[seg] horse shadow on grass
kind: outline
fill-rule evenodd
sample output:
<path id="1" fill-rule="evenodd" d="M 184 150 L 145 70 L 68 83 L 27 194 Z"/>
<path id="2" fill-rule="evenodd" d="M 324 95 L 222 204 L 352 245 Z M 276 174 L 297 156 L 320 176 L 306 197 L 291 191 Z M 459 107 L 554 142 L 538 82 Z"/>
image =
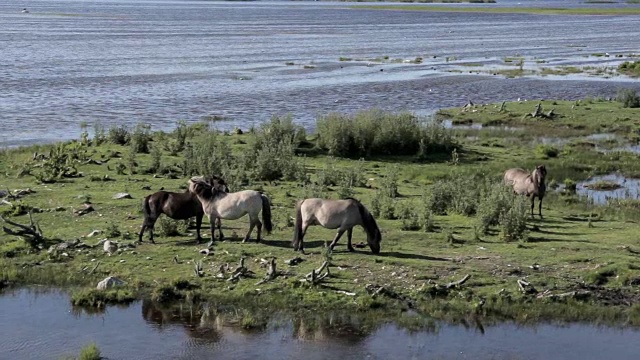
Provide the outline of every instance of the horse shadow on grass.
<path id="1" fill-rule="evenodd" d="M 581 239 L 567 239 L 548 237 L 537 237 L 529 236 L 527 240 L 527 242 L 533 243 L 538 242 L 563 242 L 570 243 L 574 242 L 589 243 L 593 243 L 592 241 Z"/>
<path id="2" fill-rule="evenodd" d="M 259 243 L 269 246 L 284 248 L 289 248 L 293 250 L 292 240 L 277 240 L 267 239 L 262 241 Z M 303 245 L 305 250 L 309 250 L 310 248 L 314 248 L 319 247 L 324 248 L 325 241 L 321 240 L 313 240 L 311 241 L 304 241 Z"/>
<path id="3" fill-rule="evenodd" d="M 407 253 L 403 253 L 395 251 L 386 252 L 382 251 L 376 256 L 387 257 L 391 257 L 407 259 L 427 260 L 430 261 L 451 261 L 451 259 L 424 255 Z"/>

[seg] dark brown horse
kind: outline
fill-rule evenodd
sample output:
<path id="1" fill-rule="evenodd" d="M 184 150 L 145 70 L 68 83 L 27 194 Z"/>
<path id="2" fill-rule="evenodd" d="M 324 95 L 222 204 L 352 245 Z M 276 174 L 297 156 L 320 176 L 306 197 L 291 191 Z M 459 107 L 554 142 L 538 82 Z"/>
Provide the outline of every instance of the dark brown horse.
<path id="1" fill-rule="evenodd" d="M 155 223 L 162 213 L 173 219 L 178 220 L 184 220 L 196 217 L 196 224 L 197 238 L 198 244 L 202 239 L 200 233 L 201 225 L 204 212 L 201 204 L 196 195 L 192 193 L 187 189 L 184 193 L 179 193 L 163 191 L 159 191 L 144 198 L 142 206 L 144 217 L 144 221 L 139 234 L 139 242 L 142 242 L 143 232 L 148 229 L 150 233 L 150 239 L 151 243 L 155 243 L 153 239 L 153 231 Z M 218 191 L 228 192 L 229 190 L 223 179 L 214 175 L 210 178 L 202 178 Z M 220 228 L 220 220 L 218 219 L 218 225 Z"/>

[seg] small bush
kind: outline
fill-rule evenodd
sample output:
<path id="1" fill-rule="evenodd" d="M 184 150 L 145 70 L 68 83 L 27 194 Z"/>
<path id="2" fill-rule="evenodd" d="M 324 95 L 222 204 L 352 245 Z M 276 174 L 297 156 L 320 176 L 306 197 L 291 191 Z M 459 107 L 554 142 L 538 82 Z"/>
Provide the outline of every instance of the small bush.
<path id="1" fill-rule="evenodd" d="M 424 207 L 421 215 L 420 220 L 422 223 L 422 228 L 423 228 L 425 232 L 432 232 L 435 230 L 434 217 L 432 213 L 428 208 Z"/>
<path id="2" fill-rule="evenodd" d="M 374 196 L 371 203 L 371 211 L 374 217 L 380 217 L 384 219 L 395 219 L 395 205 L 394 200 L 385 193 L 378 190 Z"/>
<path id="3" fill-rule="evenodd" d="M 130 137 L 130 141 L 132 150 L 136 153 L 149 153 L 149 144 L 151 140 L 150 126 L 146 124 L 138 124 L 134 130 Z"/>
<path id="4" fill-rule="evenodd" d="M 188 225 L 188 220 L 184 221 L 176 220 L 164 216 L 159 219 L 159 231 L 160 235 L 165 237 L 178 236 L 187 231 Z"/>
<path id="5" fill-rule="evenodd" d="M 508 211 L 504 212 L 500 215 L 500 221 L 501 237 L 504 241 L 527 240 L 527 231 L 526 224 L 528 219 L 529 209 L 527 199 L 521 196 L 513 196 Z"/>
<path id="6" fill-rule="evenodd" d="M 159 147 L 160 146 L 153 146 L 151 151 L 151 155 L 152 161 L 150 166 L 148 170 L 150 174 L 151 173 L 160 173 L 162 170 L 162 152 Z"/>
<path id="7" fill-rule="evenodd" d="M 105 234 L 107 238 L 113 239 L 121 236 L 122 234 L 119 228 L 116 224 L 112 222 L 112 223 L 109 224 L 105 230 Z"/>
<path id="8" fill-rule="evenodd" d="M 404 203 L 399 206 L 399 213 L 397 217 L 402 221 L 401 229 L 405 231 L 414 231 L 419 230 L 422 226 L 420 216 L 416 211 L 417 207 L 415 203 Z"/>
<path id="9" fill-rule="evenodd" d="M 95 343 L 91 343 L 91 344 L 84 346 L 81 350 L 79 355 L 78 360 L 98 360 L 102 359 L 101 353 L 99 349 Z"/>
<path id="10" fill-rule="evenodd" d="M 438 181 L 432 185 L 427 193 L 423 198 L 425 202 L 426 209 L 432 213 L 438 215 L 445 215 L 449 207 L 453 200 L 453 194 L 455 190 L 452 187 L 450 182 Z"/>
<path id="11" fill-rule="evenodd" d="M 492 185 L 485 191 L 481 194 L 477 214 L 477 228 L 481 233 L 486 234 L 491 227 L 500 224 L 501 217 L 504 213 L 508 212 L 512 204 L 513 195 L 511 190 L 507 187 L 500 183 L 497 183 Z"/>
<path id="12" fill-rule="evenodd" d="M 553 158 L 559 157 L 558 156 L 560 152 L 556 147 L 549 145 L 543 144 L 539 144 L 538 146 L 537 144 L 535 151 L 537 156 L 544 159 Z"/>
<path id="13" fill-rule="evenodd" d="M 108 139 L 107 134 L 103 125 L 99 123 L 95 123 L 94 126 L 94 132 L 93 143 L 95 146 L 99 146 L 105 143 Z"/>
<path id="14" fill-rule="evenodd" d="M 622 104 L 624 108 L 636 108 L 640 107 L 640 98 L 634 89 L 625 88 L 619 90 L 615 99 Z"/>
<path id="15" fill-rule="evenodd" d="M 568 178 L 566 179 L 565 179 L 563 183 L 564 185 L 564 191 L 570 194 L 575 194 L 577 189 L 577 182 L 573 180 Z"/>
<path id="16" fill-rule="evenodd" d="M 117 145 L 125 145 L 129 142 L 130 138 L 129 129 L 125 126 L 114 126 L 109 129 L 108 136 L 109 141 Z"/>

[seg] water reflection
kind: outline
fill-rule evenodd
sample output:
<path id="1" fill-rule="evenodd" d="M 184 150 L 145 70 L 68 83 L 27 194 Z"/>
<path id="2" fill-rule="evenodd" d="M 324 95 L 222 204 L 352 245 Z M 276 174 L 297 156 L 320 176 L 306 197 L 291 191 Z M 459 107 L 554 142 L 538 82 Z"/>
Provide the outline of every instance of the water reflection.
<path id="1" fill-rule="evenodd" d="M 409 330 L 403 324 L 417 314 L 406 313 L 398 322 L 369 322 L 370 314 L 363 316 L 342 313 L 324 314 L 315 313 L 302 316 L 280 315 L 277 309 L 263 309 L 268 317 L 229 308 L 222 309 L 211 304 L 197 307 L 186 306 L 166 307 L 150 301 L 136 302 L 127 307 L 107 307 L 104 313 L 72 312 L 68 295 L 61 291 L 32 291 L 21 289 L 0 294 L 0 359 L 55 359 L 77 355 L 80 348 L 90 342 L 95 341 L 107 359 L 191 359 L 210 358 L 233 359 L 381 359 L 492 359 L 496 358 L 539 359 L 635 359 L 640 352 L 639 331 L 631 328 L 613 328 L 579 324 L 540 324 L 523 327 L 510 323 L 480 323 L 472 316 L 454 324 L 438 323 L 437 327 Z"/>

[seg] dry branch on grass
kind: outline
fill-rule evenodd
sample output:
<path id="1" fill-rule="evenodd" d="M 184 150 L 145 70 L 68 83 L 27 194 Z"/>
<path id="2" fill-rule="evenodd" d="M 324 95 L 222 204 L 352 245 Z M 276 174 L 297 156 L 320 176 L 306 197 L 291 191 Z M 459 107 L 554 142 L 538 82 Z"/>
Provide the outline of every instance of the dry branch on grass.
<path id="1" fill-rule="evenodd" d="M 262 280 L 256 283 L 256 285 L 259 285 L 275 279 L 278 275 L 277 271 L 276 270 L 276 263 L 275 258 L 272 258 L 268 265 L 268 268 L 266 277 Z"/>
<path id="2" fill-rule="evenodd" d="M 330 271 L 328 265 L 330 264 L 326 261 L 324 261 L 320 268 L 316 269 L 314 269 L 302 279 L 299 281 L 306 282 L 307 282 L 313 285 L 320 283 L 323 280 L 329 276 L 330 276 Z M 326 268 L 326 271 L 323 275 L 322 273 Z"/>
<path id="3" fill-rule="evenodd" d="M 23 238 L 32 248 L 40 248 L 43 244 L 45 240 L 41 230 L 39 226 L 33 222 L 32 212 L 29 212 L 30 225 L 23 225 L 4 218 L 5 217 L 0 216 L 3 221 L 18 229 L 12 229 L 8 227 L 4 226 L 2 228 L 4 232 L 10 235 L 18 236 Z"/>

